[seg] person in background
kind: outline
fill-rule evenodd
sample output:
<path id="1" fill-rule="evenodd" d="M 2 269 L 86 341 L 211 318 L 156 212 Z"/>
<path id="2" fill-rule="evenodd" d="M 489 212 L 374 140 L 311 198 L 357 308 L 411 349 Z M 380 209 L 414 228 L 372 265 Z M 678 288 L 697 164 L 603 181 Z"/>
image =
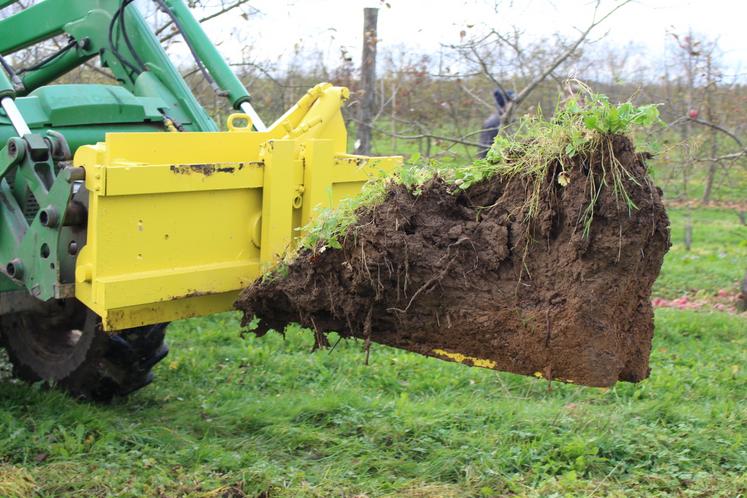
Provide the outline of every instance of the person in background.
<path id="1" fill-rule="evenodd" d="M 501 88 L 497 88 L 493 93 L 497 108 L 496 112 L 491 115 L 484 123 L 480 136 L 479 142 L 481 146 L 478 156 L 483 159 L 492 145 L 502 123 L 503 114 L 508 103 L 512 98 L 514 92 L 510 91 L 504 92 Z"/>

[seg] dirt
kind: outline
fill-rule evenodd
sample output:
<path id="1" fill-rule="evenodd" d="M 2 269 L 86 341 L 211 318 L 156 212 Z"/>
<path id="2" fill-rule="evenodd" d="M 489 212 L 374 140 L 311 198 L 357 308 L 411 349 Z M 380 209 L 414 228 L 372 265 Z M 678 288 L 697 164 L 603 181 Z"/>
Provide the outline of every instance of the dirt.
<path id="1" fill-rule="evenodd" d="M 650 292 L 670 244 L 669 224 L 660 194 L 647 175 L 644 158 L 624 136 L 614 136 L 611 142 L 614 154 L 634 179 L 626 178 L 623 185 L 638 209 L 631 210 L 605 186 L 595 205 L 590 231 L 586 236 L 579 221 L 589 203 L 589 175 L 600 181 L 603 163 L 609 161 L 608 149 L 600 148 L 586 157 L 573 159 L 568 186 L 558 184 L 559 164 L 553 165 L 543 183 L 539 215 L 529 219 L 521 212 L 529 188 L 523 179 L 495 177 L 462 191 L 435 178 L 423 186 L 418 196 L 402 185 L 391 185 L 383 204 L 359 209 L 359 221 L 348 230 L 341 249 L 303 250 L 282 275 L 258 281 L 244 291 L 236 304 L 248 322 L 254 315 L 260 317 L 259 336 L 271 329 L 281 331 L 292 321 L 311 328 L 320 344 L 329 331 L 440 358 L 493 369 L 593 386 L 610 386 L 619 380 L 636 382 L 648 377 L 653 324 Z"/>

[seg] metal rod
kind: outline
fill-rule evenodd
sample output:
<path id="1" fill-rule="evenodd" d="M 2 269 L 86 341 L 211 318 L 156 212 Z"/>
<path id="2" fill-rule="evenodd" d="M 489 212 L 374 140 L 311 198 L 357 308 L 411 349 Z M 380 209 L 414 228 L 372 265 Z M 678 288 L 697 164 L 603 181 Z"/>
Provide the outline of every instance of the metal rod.
<path id="1" fill-rule="evenodd" d="M 11 97 L 4 97 L 0 100 L 0 104 L 5 111 L 13 127 L 16 131 L 19 137 L 22 137 L 32 133 L 17 107 L 14 101 Z"/>
<path id="2" fill-rule="evenodd" d="M 251 119 L 252 123 L 256 130 L 261 132 L 267 130 L 267 127 L 251 104 L 247 101 L 245 101 L 240 104 L 241 111 L 245 114 Z"/>

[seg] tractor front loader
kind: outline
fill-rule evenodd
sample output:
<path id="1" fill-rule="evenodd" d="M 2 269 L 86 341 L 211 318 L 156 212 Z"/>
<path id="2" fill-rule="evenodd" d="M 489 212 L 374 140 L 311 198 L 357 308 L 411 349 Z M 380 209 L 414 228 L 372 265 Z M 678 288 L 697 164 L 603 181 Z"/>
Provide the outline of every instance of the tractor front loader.
<path id="1" fill-rule="evenodd" d="M 132 0 L 44 0 L 0 21 L 0 103 L 0 267 L 0 336 L 17 376 L 29 381 L 45 380 L 85 399 L 103 400 L 130 393 L 152 381 L 151 368 L 168 353 L 164 338 L 167 322 L 231 309 L 239 291 L 256 279 L 282 254 L 319 207 L 332 207 L 342 199 L 356 194 L 369 176 L 394 169 L 401 157 L 373 158 L 347 154 L 347 135 L 340 108 L 348 97 L 347 89 L 321 83 L 313 88 L 273 124 L 266 126 L 251 106 L 249 94 L 181 0 L 153 0 L 182 34 L 204 77 L 235 109 L 222 132 L 196 99 Z M 97 63 L 111 72 L 119 84 L 49 84 L 83 63 Z M 31 65 L 7 56 L 52 38 L 66 38 L 59 51 Z M 9 7 L 15 0 L 0 0 L 0 8 Z"/>

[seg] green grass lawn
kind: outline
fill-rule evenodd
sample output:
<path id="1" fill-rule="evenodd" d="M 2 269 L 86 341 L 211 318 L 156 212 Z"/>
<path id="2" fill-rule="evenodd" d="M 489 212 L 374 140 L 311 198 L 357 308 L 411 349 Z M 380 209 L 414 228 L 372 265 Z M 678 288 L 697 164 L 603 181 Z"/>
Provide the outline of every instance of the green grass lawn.
<path id="1" fill-rule="evenodd" d="M 334 350 L 311 353 L 311 336 L 292 328 L 284 339 L 279 335 L 239 338 L 238 316 L 231 313 L 173 323 L 168 330 L 172 354 L 156 369 L 157 382 L 126 400 L 103 406 L 75 402 L 61 394 L 3 379 L 0 388 L 0 496 L 145 496 L 396 497 L 587 496 L 744 496 L 747 491 L 747 318 L 722 312 L 657 310 L 651 378 L 637 385 L 622 383 L 608 390 L 553 383 L 550 391 L 546 381 L 447 363 L 376 345 L 366 367 L 361 342 L 341 342 Z M 712 291 L 737 283 L 747 261 L 746 231 L 730 211 L 697 210 L 692 252 L 681 249 L 682 211 L 672 210 L 674 245 L 655 290 L 658 295 L 677 296 L 696 288 Z"/>
<path id="2" fill-rule="evenodd" d="M 692 245 L 690 251 L 686 251 L 684 242 L 685 208 L 668 209 L 672 230 L 671 234 L 672 246 L 666 257 L 662 272 L 653 289 L 653 295 L 668 298 L 697 293 L 714 294 L 720 289 L 735 290 L 747 270 L 747 226 L 741 225 L 735 210 L 702 208 L 692 210 Z"/>

